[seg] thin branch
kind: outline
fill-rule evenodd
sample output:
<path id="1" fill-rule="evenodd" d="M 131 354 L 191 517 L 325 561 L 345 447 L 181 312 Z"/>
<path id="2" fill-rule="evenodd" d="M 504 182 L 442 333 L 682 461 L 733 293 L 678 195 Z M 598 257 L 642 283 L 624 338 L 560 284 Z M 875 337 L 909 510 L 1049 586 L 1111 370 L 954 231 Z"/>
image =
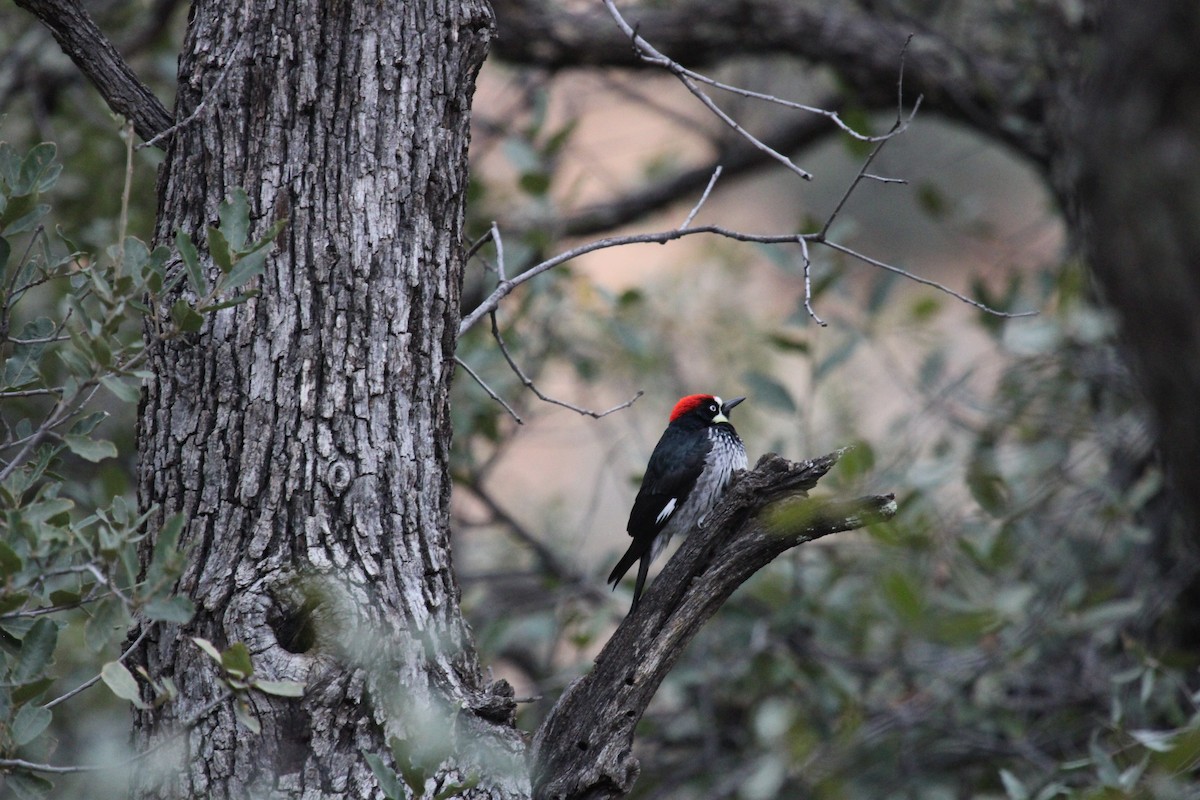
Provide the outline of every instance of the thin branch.
<path id="1" fill-rule="evenodd" d="M 555 552 L 512 516 L 483 486 L 482 478 L 476 475 L 469 481 L 458 484 L 468 488 L 491 514 L 494 520 L 502 524 L 514 537 L 532 550 L 544 569 L 564 584 L 579 587 L 590 599 L 606 604 L 610 598 L 609 592 L 562 560 Z"/>
<path id="2" fill-rule="evenodd" d="M 75 688 L 44 704 L 43 708 L 50 709 L 86 690 L 101 680 L 101 676 L 97 674 Z M 143 626 L 142 630 L 136 638 L 117 658 L 116 662 L 123 662 L 141 643 L 157 623 L 152 621 Z"/>
<path id="3" fill-rule="evenodd" d="M 555 220 L 522 217 L 516 224 L 523 228 L 537 226 L 550 227 L 566 236 L 588 236 L 603 233 L 644 217 L 648 213 L 663 209 L 696 191 L 702 191 L 717 166 L 723 167 L 722 176 L 725 181 L 776 162 L 739 137 L 723 144 L 718 155 L 711 161 L 638 187 L 615 199 L 583 207 Z M 828 126 L 812 116 L 786 122 L 762 139 L 781 152 L 791 152 L 815 143 L 828 134 Z"/>
<path id="4" fill-rule="evenodd" d="M 496 221 L 492 221 L 489 233 L 491 240 L 495 243 L 496 259 L 496 268 L 499 281 L 503 282 L 507 280 L 502 237 Z"/>
<path id="5" fill-rule="evenodd" d="M 489 231 L 480 237 L 480 238 L 470 245 L 464 256 L 464 262 L 469 260 L 477 254 L 479 250 L 491 240 L 494 231 L 490 228 Z"/>
<path id="6" fill-rule="evenodd" d="M 681 230 L 688 228 L 703 205 L 707 200 L 722 172 L 722 165 L 717 165 L 709 181 L 700 198 L 691 210 L 680 227 Z"/>
<path id="7" fill-rule="evenodd" d="M 0 769 L 11 769 L 15 768 L 50 774 L 69 774 L 99 772 L 126 768 L 135 764 L 152 755 L 185 734 L 225 702 L 231 695 L 226 693 L 212 701 L 200 710 L 192 719 L 180 724 L 179 728 L 164 739 L 143 751 L 123 760 L 111 764 L 91 765 L 71 765 L 61 766 L 28 761 L 23 759 L 0 759 Z"/>
<path id="8" fill-rule="evenodd" d="M 798 242 L 801 248 L 803 268 L 804 296 L 804 305 L 807 312 L 812 319 L 821 327 L 827 327 L 827 323 L 818 316 L 812 306 L 811 267 L 811 260 L 809 255 L 808 242 L 804 237 L 799 237 Z"/>
<path id="9" fill-rule="evenodd" d="M 489 396 L 503 407 L 512 417 L 517 423 L 523 425 L 523 420 L 511 406 L 485 382 L 479 374 L 474 370 L 460 356 L 455 356 L 455 360 L 484 390 Z"/>
<path id="10" fill-rule="evenodd" d="M 656 49 L 638 34 L 634 28 L 629 25 L 617 9 L 613 0 L 603 0 L 605 6 L 621 30 L 629 37 L 640 57 L 646 62 L 662 66 L 676 76 L 691 93 L 707 108 L 722 121 L 750 143 L 805 180 L 812 180 L 812 175 L 797 165 L 784 155 L 763 142 L 748 131 L 718 106 L 699 86 L 688 70 Z"/>
<path id="11" fill-rule="evenodd" d="M 843 121 L 837 111 L 786 100 L 776 96 L 724 83 L 679 65 L 682 72 L 695 80 L 725 91 L 748 98 L 760 100 L 786 108 L 803 111 L 824 117 L 845 133 L 855 139 L 864 142 L 875 142 L 882 141 L 903 133 L 907 126 L 890 130 L 886 134 L 874 135 L 860 133 Z"/>
<path id="12" fill-rule="evenodd" d="M 583 244 L 544 261 L 508 280 L 500 283 L 492 293 L 481 304 L 462 319 L 459 330 L 460 337 L 484 316 L 498 307 L 500 301 L 520 285 L 557 266 L 589 253 L 608 248 L 641 243 L 661 244 L 688 236 L 702 234 L 716 234 L 740 241 L 777 244 L 795 242 L 796 234 L 764 235 L 749 234 L 713 225 L 705 225 L 684 230 L 674 229 L 653 233 L 608 237 Z"/>
<path id="13" fill-rule="evenodd" d="M 124 263 L 125 251 L 125 241 L 128 229 L 129 207 L 133 170 L 133 123 L 127 121 L 125 127 L 126 149 L 126 164 L 118 225 L 118 255 L 115 266 L 118 277 Z"/>
<path id="14" fill-rule="evenodd" d="M 148 87 L 141 82 L 91 17 L 75 0 L 14 0 L 17 5 L 31 12 L 48 28 L 63 50 L 96 88 L 113 111 L 131 121 L 142 140 L 158 140 L 171 124 L 171 115 Z"/>
<path id="15" fill-rule="evenodd" d="M 868 174 L 868 169 L 886 144 L 891 140 L 889 136 L 879 141 L 864 160 L 854 178 L 849 184 L 831 213 L 822 227 L 818 239 L 824 240 L 833 223 L 848 201 L 850 197 L 864 179 L 868 178 L 886 183 L 905 183 L 897 179 L 884 179 Z M 891 130 L 895 131 L 909 124 L 919 110 L 922 98 L 918 98 L 906 119 L 898 117 Z"/>
<path id="16" fill-rule="evenodd" d="M 615 412 L 632 406 L 645 393 L 640 390 L 630 399 L 607 410 L 599 412 L 577 406 L 548 396 L 541 392 L 515 361 L 500 333 L 496 315 L 494 310 L 490 313 L 491 321 L 491 332 L 505 359 L 523 385 L 542 401 L 565 408 L 595 419 L 599 419 Z"/>
<path id="17" fill-rule="evenodd" d="M 186 127 L 196 120 L 204 111 L 210 99 L 216 96 L 229 73 L 248 37 L 242 35 L 235 45 L 213 84 L 204 94 L 202 99 L 188 116 L 139 145 L 137 149 L 156 145 L 162 138 L 172 135 L 177 131 Z"/>
<path id="18" fill-rule="evenodd" d="M 60 396 L 60 390 L 49 388 L 36 388 L 38 389 L 16 390 L 6 391 L 0 392 L 0 399 L 7 399 L 24 397 L 43 396 Z"/>
<path id="19" fill-rule="evenodd" d="M 1007 312 L 996 309 L 962 294 L 937 281 L 922 277 L 899 267 L 870 257 L 835 242 L 821 239 L 820 243 L 832 249 L 850 256 L 870 265 L 902 276 L 915 282 L 938 290 L 980 310 L 997 317 L 1006 318 L 1015 318 L 1035 316 L 1039 313 L 1035 310 L 1017 312 Z"/>

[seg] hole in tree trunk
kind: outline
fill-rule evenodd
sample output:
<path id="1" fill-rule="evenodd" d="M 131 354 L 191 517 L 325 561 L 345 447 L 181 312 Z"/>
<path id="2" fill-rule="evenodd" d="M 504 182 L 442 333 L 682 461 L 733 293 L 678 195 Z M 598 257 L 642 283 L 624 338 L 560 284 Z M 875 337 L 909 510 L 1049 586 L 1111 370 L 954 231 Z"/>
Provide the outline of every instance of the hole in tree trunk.
<path id="1" fill-rule="evenodd" d="M 316 599 L 310 597 L 300 606 L 285 604 L 277 605 L 269 618 L 269 623 L 280 646 L 289 653 L 300 654 L 308 652 L 315 646 L 316 636 L 313 615 L 318 603 Z"/>

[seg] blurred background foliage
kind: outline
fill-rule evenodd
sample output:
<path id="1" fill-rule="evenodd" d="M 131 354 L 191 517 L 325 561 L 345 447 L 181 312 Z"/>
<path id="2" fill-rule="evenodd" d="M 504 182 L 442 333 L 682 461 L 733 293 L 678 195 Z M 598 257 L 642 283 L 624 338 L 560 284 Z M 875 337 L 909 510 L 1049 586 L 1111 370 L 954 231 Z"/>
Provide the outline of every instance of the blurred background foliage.
<path id="1" fill-rule="evenodd" d="M 525 285 L 502 304 L 498 320 L 511 356 L 546 394 L 600 412 L 646 392 L 631 408 L 595 420 L 537 400 L 510 368 L 484 320 L 459 341 L 458 355 L 522 416 L 521 426 L 460 369 L 454 395 L 455 561 L 483 662 L 517 685 L 523 729 L 532 730 L 566 683 L 584 671 L 628 608 L 628 587 L 611 594 L 602 579 L 625 546 L 624 521 L 643 467 L 676 396 L 696 391 L 750 396 L 735 421 L 752 454 L 773 450 L 796 459 L 856 446 L 819 490 L 829 494 L 895 491 L 901 511 L 889 524 L 803 546 L 755 576 L 699 635 L 644 717 L 635 746 L 643 768 L 633 796 L 644 798 L 1196 798 L 1200 746 L 1200 630 L 1176 602 L 1197 574 L 1197 555 L 1179 549 L 1143 403 L 1119 352 L 1113 320 L 1097 301 L 1085 267 L 1070 256 L 1042 175 L 990 142 L 927 114 L 886 150 L 876 168 L 910 184 L 863 187 L 838 221 L 835 238 L 1006 310 L 1038 309 L 1036 319 L 1003 319 L 827 251 L 814 251 L 814 306 L 830 326 L 818 328 L 804 310 L 798 252 L 705 238 L 665 247 L 625 247 L 561 267 Z M 510 276 L 585 239 L 562 234 L 573 213 L 606 205 L 719 151 L 728 134 L 669 81 L 611 71 L 552 72 L 491 62 L 484 68 L 476 108 L 467 240 L 477 241 L 498 221 Z M 64 170 L 49 195 L 48 231 L 61 226 L 80 251 L 102 253 L 117 241 L 126 149 L 120 126 L 33 19 L 11 6 L 0 11 L 0 136 L 22 154 L 41 141 L 55 141 Z M 761 232 L 810 229 L 823 221 L 865 155 L 859 144 L 832 134 L 795 158 L 819 176 L 812 186 L 769 172 L 722 180 L 698 220 Z M 109 413 L 99 431 L 118 453 L 93 465 L 67 452 L 44 484 L 75 504 L 63 526 L 133 504 L 134 401 L 102 392 L 88 408 Z M 33 739 L 0 731 L 0 757 L 75 763 L 111 762 L 125 736 L 124 702 L 102 687 L 80 694 Z M 93 2 L 88 9 L 168 106 L 186 4 Z M 88 680 L 120 651 L 119 623 L 102 642 L 93 637 L 99 605 L 54 613 L 58 637 L 34 706 Z M 804 101 L 839 88 L 830 74 L 776 58 L 742 58 L 720 69 L 722 79 Z M 156 150 L 135 152 L 127 231 L 148 241 L 153 227 Z M 471 310 L 495 286 L 495 244 L 484 244 L 468 266 L 463 305 Z M 681 195 L 667 210 L 594 235 L 673 227 L 699 198 Z M 1026 34 L 1019 2 L 996 9 L 982 35 L 1009 42 Z M 60 796 L 96 796 L 121 779 L 103 774 L 61 781 Z M 28 397 L 3 397 L 0 420 L 11 431 L 39 411 Z M 778 110 L 733 100 L 725 108 L 749 126 L 766 126 Z M 64 308 L 70 289 L 49 287 L 29 319 Z M 4 613 L 0 629 L 9 639 L 27 637 L 31 619 Z M 950 26 L 967 24 L 934 3 L 911 9 Z M 885 129 L 890 121 L 850 113 L 855 125 Z M 9 603 L 17 588 L 9 570 L 0 600 Z M 119 334 L 134 348 L 137 324 Z"/>

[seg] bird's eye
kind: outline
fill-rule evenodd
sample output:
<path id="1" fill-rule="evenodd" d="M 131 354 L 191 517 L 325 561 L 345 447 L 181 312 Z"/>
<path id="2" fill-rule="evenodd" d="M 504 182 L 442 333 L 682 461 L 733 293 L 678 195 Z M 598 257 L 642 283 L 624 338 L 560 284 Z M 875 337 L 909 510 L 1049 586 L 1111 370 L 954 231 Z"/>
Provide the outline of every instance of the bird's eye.
<path id="1" fill-rule="evenodd" d="M 715 414 L 718 410 L 717 406 L 714 404 L 710 404 L 709 408 L 710 412 L 714 413 Z"/>

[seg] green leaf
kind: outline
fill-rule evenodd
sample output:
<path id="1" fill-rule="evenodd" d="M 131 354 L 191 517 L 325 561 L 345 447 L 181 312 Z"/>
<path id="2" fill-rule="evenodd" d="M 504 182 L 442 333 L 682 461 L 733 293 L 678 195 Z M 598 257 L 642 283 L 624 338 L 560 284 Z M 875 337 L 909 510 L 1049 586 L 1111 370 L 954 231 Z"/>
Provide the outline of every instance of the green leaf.
<path id="1" fill-rule="evenodd" d="M 551 184 L 551 177 L 549 173 L 541 170 L 535 170 L 522 173 L 519 178 L 518 185 L 525 193 L 537 197 L 544 196 L 550 188 Z"/>
<path id="2" fill-rule="evenodd" d="M 21 646 L 11 670 L 10 679 L 12 683 L 21 684 L 40 677 L 49 665 L 57 643 L 58 629 L 57 625 L 46 617 L 40 617 L 29 629 L 21 640 Z"/>
<path id="3" fill-rule="evenodd" d="M 362 755 L 376 777 L 382 791 L 389 800 L 402 800 L 404 794 L 400 786 L 397 774 L 383 762 L 382 758 L 375 754 L 363 750 Z"/>
<path id="4" fill-rule="evenodd" d="M 40 364 L 41 358 L 49 343 L 39 342 L 28 344 L 17 344 L 5 364 L 3 375 L 4 384 L 9 387 L 18 388 L 37 380 L 40 374 Z M 54 334 L 56 327 L 53 321 L 46 317 L 39 317 L 23 326 L 17 338 L 23 340 L 45 339 Z"/>
<path id="5" fill-rule="evenodd" d="M 130 404 L 139 402 L 141 394 L 141 387 L 140 382 L 136 383 L 113 375 L 106 375 L 101 378 L 102 385 L 117 399 Z"/>
<path id="6" fill-rule="evenodd" d="M 202 266 L 198 252 L 190 236 L 180 229 L 175 236 L 176 245 L 184 264 L 190 287 L 200 298 L 208 295 L 208 285 L 204 270 Z"/>
<path id="7" fill-rule="evenodd" d="M 469 777 L 464 781 L 460 783 L 454 783 L 444 788 L 434 796 L 433 800 L 448 800 L 455 796 L 460 795 L 473 789 L 480 783 L 480 776 L 477 774 Z"/>
<path id="8" fill-rule="evenodd" d="M 892 291 L 899 282 L 900 277 L 897 273 L 887 272 L 876 277 L 872 284 L 867 303 L 867 310 L 873 315 L 878 314 L 884 306 Z"/>
<path id="9" fill-rule="evenodd" d="M 920 622 L 925 607 L 920 588 L 912 577 L 902 572 L 893 571 L 884 576 L 881 586 L 882 594 L 888 605 L 904 622 L 911 625 Z"/>
<path id="10" fill-rule="evenodd" d="M 13 719 L 11 731 L 13 742 L 18 747 L 27 745 L 44 732 L 52 720 L 52 712 L 43 706 L 31 703 L 22 706 Z"/>
<path id="11" fill-rule="evenodd" d="M 73 424 L 69 431 L 70 434 L 80 436 L 86 436 L 92 433 L 109 415 L 107 412 L 97 411 L 82 417 Z"/>
<path id="12" fill-rule="evenodd" d="M 1006 512 L 1009 506 L 1009 492 L 1007 484 L 999 474 L 974 460 L 968 467 L 965 478 L 972 496 L 976 501 L 986 512 L 995 517 L 1002 517 Z"/>
<path id="13" fill-rule="evenodd" d="M 236 291 L 248 282 L 262 273 L 268 251 L 265 249 L 252 252 L 240 258 L 226 277 L 219 282 L 219 290 L 222 294 Z"/>
<path id="14" fill-rule="evenodd" d="M 19 172 L 12 186 L 12 195 L 22 195 L 38 193 L 52 186 L 61 170 L 61 165 L 53 164 L 56 153 L 56 145 L 47 141 L 32 147 L 21 163 Z"/>
<path id="15" fill-rule="evenodd" d="M 303 697 L 305 686 L 304 682 L 290 681 L 283 681 L 261 680 L 261 679 L 254 682 L 255 688 L 268 694 L 283 697 Z"/>
<path id="16" fill-rule="evenodd" d="M 236 251 L 242 250 L 246 242 L 249 225 L 249 208 L 247 195 L 241 187 L 234 189 L 230 200 L 219 205 L 218 214 L 220 229 L 231 250 Z"/>
<path id="17" fill-rule="evenodd" d="M 6 579 L 20 572 L 23 567 L 23 561 L 19 554 L 14 551 L 10 545 L 3 541 L 0 541 L 0 579 Z"/>
<path id="18" fill-rule="evenodd" d="M 23 771 L 14 771 L 5 777 L 5 787 L 11 789 L 17 800 L 41 800 L 49 795 L 53 788 L 53 784 L 48 780 L 32 773 Z"/>
<path id="19" fill-rule="evenodd" d="M 110 661 L 103 665 L 100 675 L 104 682 L 117 697 L 129 701 L 138 708 L 143 709 L 149 706 L 141 699 L 139 687 L 136 680 L 130 671 L 119 661 Z"/>
<path id="20" fill-rule="evenodd" d="M 769 407 L 788 413 L 796 413 L 798 408 L 790 392 L 782 383 L 763 373 L 756 371 L 752 371 L 743 375 L 743 380 L 747 384 L 752 401 L 757 406 Z"/>
<path id="21" fill-rule="evenodd" d="M 228 299 L 198 308 L 197 311 L 202 314 L 206 314 L 223 309 L 237 306 L 243 304 L 250 299 L 260 295 L 260 291 L 256 289 L 246 291 Z"/>
<path id="22" fill-rule="evenodd" d="M 1143 729 L 1129 731 L 1130 735 L 1145 748 L 1155 752 L 1169 752 L 1175 748 L 1175 732 L 1169 730 L 1163 731 Z"/>
<path id="23" fill-rule="evenodd" d="M 234 677 L 247 678 L 253 674 L 253 668 L 247 646 L 242 642 L 235 642 L 221 653 L 221 663 L 225 670 Z"/>
<path id="24" fill-rule="evenodd" d="M 218 664 L 222 662 L 221 654 L 213 644 L 208 640 L 201 637 L 191 637 L 193 642 L 204 652 Z"/>
<path id="25" fill-rule="evenodd" d="M 136 237 L 132 236 L 127 236 L 124 241 L 123 256 L 121 267 L 122 274 L 126 276 L 141 276 L 144 265 L 150 260 L 150 251 L 146 244 Z"/>
<path id="26" fill-rule="evenodd" d="M 53 676 L 47 676 L 33 681 L 15 686 L 11 691 L 11 700 L 14 705 L 29 703 L 41 698 L 45 691 L 56 682 Z"/>
<path id="27" fill-rule="evenodd" d="M 203 325 L 204 319 L 200 314 L 195 311 L 186 299 L 181 298 L 173 304 L 170 311 L 171 319 L 181 333 L 193 333 L 199 331 Z"/>
<path id="28" fill-rule="evenodd" d="M 142 610 L 149 619 L 179 624 L 184 624 L 190 621 L 195 612 L 195 607 L 191 600 L 184 596 L 175 596 L 170 598 L 160 599 L 154 599 L 146 603 Z"/>
<path id="29" fill-rule="evenodd" d="M 269 244 L 274 241 L 286 226 L 288 222 L 288 218 L 284 217 L 276 220 L 267 230 L 260 239 L 257 240 L 251 250 L 257 250 Z"/>
<path id="30" fill-rule="evenodd" d="M 1006 769 L 1000 769 L 1000 776 L 1009 800 L 1028 800 L 1029 796 L 1028 790 L 1022 782 L 1014 775 Z"/>
<path id="31" fill-rule="evenodd" d="M 236 718 L 241 724 L 253 733 L 257 734 L 261 733 L 261 726 L 259 721 L 251 709 L 247 702 L 239 698 L 234 701 L 233 707 Z"/>
<path id="32" fill-rule="evenodd" d="M 0 228 L 5 234 L 10 235 L 28 232 L 36 227 L 41 219 L 49 212 L 50 206 L 46 204 L 37 204 L 30 202 L 10 202 L 0 217 Z"/>
<path id="33" fill-rule="evenodd" d="M 814 382 L 819 382 L 828 375 L 837 367 L 849 359 L 856 349 L 860 341 L 858 337 L 853 335 L 848 335 L 829 355 L 819 361 L 814 368 L 813 377 Z"/>
<path id="34" fill-rule="evenodd" d="M 107 458 L 112 458 L 118 456 L 118 451 L 113 443 L 103 439 L 93 439 L 83 436 L 68 434 L 63 437 L 67 446 L 72 452 L 90 462 L 99 462 Z"/>
<path id="35" fill-rule="evenodd" d="M 211 257 L 222 273 L 227 273 L 233 268 L 233 254 L 228 241 L 222 232 L 218 229 L 210 226 L 208 230 L 208 243 Z"/>
<path id="36" fill-rule="evenodd" d="M 90 649 L 94 652 L 99 652 L 104 649 L 114 637 L 128 629 L 129 621 L 126 608 L 121 600 L 114 596 L 109 596 L 94 605 L 92 612 L 92 616 L 85 625 L 85 641 Z"/>

